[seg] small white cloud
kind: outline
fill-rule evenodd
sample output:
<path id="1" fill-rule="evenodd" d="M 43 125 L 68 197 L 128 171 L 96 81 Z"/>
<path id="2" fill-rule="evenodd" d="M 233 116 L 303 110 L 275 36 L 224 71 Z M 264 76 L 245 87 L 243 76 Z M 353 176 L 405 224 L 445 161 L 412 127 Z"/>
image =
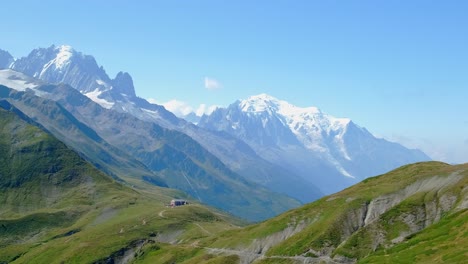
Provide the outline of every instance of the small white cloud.
<path id="1" fill-rule="evenodd" d="M 185 102 L 174 99 L 167 102 L 161 103 L 161 102 L 154 99 L 150 98 L 146 100 L 153 104 L 158 104 L 164 106 L 167 110 L 171 112 L 177 116 L 183 118 L 190 114 L 191 113 L 195 113 L 196 115 L 201 117 L 204 114 L 210 114 L 219 107 L 215 105 L 208 106 L 205 104 L 201 104 L 196 108 L 192 107 L 192 106 Z"/>
<path id="2" fill-rule="evenodd" d="M 165 108 L 175 114 L 175 115 L 180 117 L 185 116 L 191 113 L 192 112 L 194 112 L 194 109 L 188 104 L 184 102 L 176 100 L 171 100 L 162 104 Z"/>
<path id="3" fill-rule="evenodd" d="M 222 86 L 220 82 L 219 82 L 215 79 L 207 77 L 205 77 L 204 80 L 204 84 L 206 89 L 211 90 L 216 90 L 222 88 Z"/>

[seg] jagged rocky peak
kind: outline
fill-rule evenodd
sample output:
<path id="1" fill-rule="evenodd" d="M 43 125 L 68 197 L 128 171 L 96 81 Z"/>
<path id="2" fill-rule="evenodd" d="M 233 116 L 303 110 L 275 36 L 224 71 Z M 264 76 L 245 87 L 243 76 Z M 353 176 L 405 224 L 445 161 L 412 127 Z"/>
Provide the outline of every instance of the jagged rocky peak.
<path id="1" fill-rule="evenodd" d="M 15 61 L 10 67 L 15 70 L 36 78 L 52 83 L 65 83 L 83 92 L 90 92 L 97 89 L 101 90 L 109 87 L 110 80 L 103 68 L 98 66 L 93 56 L 87 55 L 77 51 L 68 45 L 63 45 L 57 46 L 53 45 L 47 48 L 42 48 L 34 49 L 27 57 L 23 57 Z"/>
<path id="2" fill-rule="evenodd" d="M 48 69 L 62 69 L 70 63 L 70 60 L 73 56 L 75 52 L 70 46 L 65 45 L 57 46 L 53 45 L 48 48 L 39 48 L 32 50 L 28 56 L 19 59 L 12 65 L 12 69 L 23 72 L 34 77 L 40 78 L 46 73 Z"/>
<path id="3" fill-rule="evenodd" d="M 135 91 L 132 78 L 127 72 L 119 72 L 116 76 L 112 81 L 112 85 L 116 92 L 132 97 L 136 97 Z"/>
<path id="4" fill-rule="evenodd" d="M 9 67 L 14 60 L 13 56 L 8 52 L 0 49 L 0 69 L 4 69 Z"/>

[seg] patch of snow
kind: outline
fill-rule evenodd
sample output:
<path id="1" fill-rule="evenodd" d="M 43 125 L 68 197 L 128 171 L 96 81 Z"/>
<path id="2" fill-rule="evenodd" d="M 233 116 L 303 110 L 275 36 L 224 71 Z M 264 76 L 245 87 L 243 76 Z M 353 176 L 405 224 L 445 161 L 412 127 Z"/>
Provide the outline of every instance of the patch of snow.
<path id="1" fill-rule="evenodd" d="M 16 61 L 18 59 L 14 58 L 7 67 L 7 68 L 11 68 Z"/>
<path id="2" fill-rule="evenodd" d="M 96 81 L 96 82 L 98 85 L 107 86 L 107 83 L 100 79 L 99 79 L 97 80 Z"/>
<path id="3" fill-rule="evenodd" d="M 21 73 L 8 69 L 3 69 L 5 70 L 0 70 L 0 84 L 19 91 L 24 91 L 27 89 L 33 89 L 41 85 L 41 82 L 37 80 L 31 78 Z"/>
<path id="4" fill-rule="evenodd" d="M 158 112 L 156 111 L 151 110 L 143 108 L 140 109 L 143 110 L 145 112 L 152 114 L 158 115 Z"/>
<path id="5" fill-rule="evenodd" d="M 351 120 L 347 118 L 340 118 L 330 117 L 331 125 L 330 123 L 329 131 L 334 131 L 338 132 L 335 136 L 334 140 L 339 151 L 345 159 L 350 160 L 352 160 L 347 151 L 346 146 L 346 145 L 343 138 L 345 133 L 346 133 L 348 124 L 352 121 Z"/>
<path id="6" fill-rule="evenodd" d="M 67 63 L 68 64 L 70 59 L 73 55 L 73 50 L 71 46 L 63 45 L 57 48 L 60 50 L 55 59 L 55 63 L 56 69 L 60 69 L 64 67 Z"/>
<path id="7" fill-rule="evenodd" d="M 159 112 L 157 111 L 155 111 L 143 108 L 137 108 L 140 109 L 143 111 L 143 117 L 144 115 L 147 119 L 148 115 L 151 119 L 156 120 L 160 119 L 161 118 Z M 135 113 L 133 114 L 137 116 L 139 116 L 135 114 Z M 141 116 L 142 114 L 140 113 L 139 115 Z"/>
<path id="8" fill-rule="evenodd" d="M 262 126 L 265 130 L 266 126 L 266 125 L 269 119 L 267 118 L 262 118 Z"/>
<path id="9" fill-rule="evenodd" d="M 73 55 L 73 51 L 72 47 L 66 45 L 62 45 L 54 49 L 58 51 L 58 52 L 55 58 L 46 63 L 43 68 L 39 74 L 35 73 L 34 77 L 42 78 L 49 68 L 53 65 L 55 69 L 60 70 L 70 63 L 70 59 Z"/>
<path id="10" fill-rule="evenodd" d="M 97 87 L 94 91 L 83 94 L 86 96 L 103 107 L 107 109 L 111 109 L 114 104 L 114 103 L 98 97 L 102 93 Z"/>

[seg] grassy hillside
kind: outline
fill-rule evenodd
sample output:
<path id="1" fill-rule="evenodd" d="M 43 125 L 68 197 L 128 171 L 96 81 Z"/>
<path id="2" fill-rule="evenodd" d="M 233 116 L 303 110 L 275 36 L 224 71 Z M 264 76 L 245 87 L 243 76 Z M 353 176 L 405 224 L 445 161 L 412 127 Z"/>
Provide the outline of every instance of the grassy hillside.
<path id="1" fill-rule="evenodd" d="M 326 197 L 298 209 L 292 210 L 270 220 L 238 230 L 232 230 L 202 241 L 199 245 L 205 248 L 196 255 L 197 261 L 209 263 L 213 257 L 229 256 L 237 259 L 234 263 L 315 263 L 321 262 L 330 263 L 464 263 L 468 256 L 468 212 L 468 164 L 453 166 L 438 162 L 425 162 L 405 166 L 381 176 L 370 178 L 341 192 Z M 183 263 L 192 263 L 193 258 Z"/>
<path id="2" fill-rule="evenodd" d="M 169 208 L 164 205 L 174 197 L 183 197 L 182 193 L 168 189 L 148 186 L 137 191 L 123 185 L 99 171 L 62 143 L 43 130 L 7 102 L 1 101 L 0 106 L 0 263 L 93 263 L 111 263 L 132 259 L 146 249 L 156 251 L 181 240 L 190 243 L 222 230 L 236 228 L 227 221 L 229 217 L 221 213 L 196 204 L 175 208 Z"/>

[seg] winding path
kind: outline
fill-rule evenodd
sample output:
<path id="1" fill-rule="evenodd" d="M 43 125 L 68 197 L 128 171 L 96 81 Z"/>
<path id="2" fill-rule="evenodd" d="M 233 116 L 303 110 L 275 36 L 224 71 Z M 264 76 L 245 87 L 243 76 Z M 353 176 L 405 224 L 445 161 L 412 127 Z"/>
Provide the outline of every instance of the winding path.
<path id="1" fill-rule="evenodd" d="M 212 233 L 207 230 L 199 224 L 198 223 L 194 224 L 196 225 L 203 231 L 209 235 L 212 235 Z"/>
<path id="2" fill-rule="evenodd" d="M 159 212 L 158 215 L 158 216 L 162 218 L 167 218 L 163 215 L 166 210 L 163 210 Z"/>

